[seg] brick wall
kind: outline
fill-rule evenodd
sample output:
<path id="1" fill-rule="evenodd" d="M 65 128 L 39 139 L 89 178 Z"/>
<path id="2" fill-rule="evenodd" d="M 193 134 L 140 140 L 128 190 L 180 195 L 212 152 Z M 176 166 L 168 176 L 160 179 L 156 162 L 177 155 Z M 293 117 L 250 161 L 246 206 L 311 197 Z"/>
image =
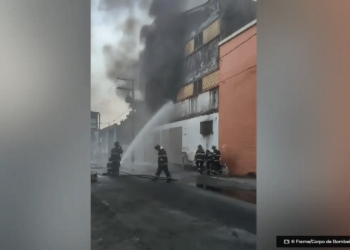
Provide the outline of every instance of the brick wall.
<path id="1" fill-rule="evenodd" d="M 220 57 L 222 58 L 220 62 L 219 81 L 219 145 L 222 156 L 222 161 L 226 163 L 230 171 L 230 174 L 239 175 L 245 175 L 250 172 L 256 173 L 256 51 L 256 24 L 244 32 L 223 44 L 220 48 Z"/>

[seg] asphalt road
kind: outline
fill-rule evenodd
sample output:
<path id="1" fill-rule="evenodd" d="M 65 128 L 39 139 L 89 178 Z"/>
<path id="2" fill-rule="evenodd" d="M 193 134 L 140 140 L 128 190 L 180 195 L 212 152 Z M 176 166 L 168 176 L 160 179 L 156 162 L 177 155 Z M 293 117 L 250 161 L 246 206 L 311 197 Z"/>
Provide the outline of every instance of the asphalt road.
<path id="1" fill-rule="evenodd" d="M 106 250 L 110 249 L 121 250 L 135 249 L 156 250 L 184 250 L 189 249 L 209 250 L 256 249 L 256 205 L 247 203 L 204 190 L 179 182 L 167 183 L 163 181 L 153 182 L 148 179 L 126 176 L 115 178 L 104 176 L 99 178 L 98 182 L 92 184 L 92 227 L 92 250 Z"/>

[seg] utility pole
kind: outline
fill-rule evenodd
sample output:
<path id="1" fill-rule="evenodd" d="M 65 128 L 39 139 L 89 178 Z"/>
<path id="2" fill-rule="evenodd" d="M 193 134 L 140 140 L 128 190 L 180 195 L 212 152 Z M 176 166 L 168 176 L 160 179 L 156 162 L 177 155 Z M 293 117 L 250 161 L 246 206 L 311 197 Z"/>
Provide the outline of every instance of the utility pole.
<path id="1" fill-rule="evenodd" d="M 131 91 L 132 99 L 132 105 L 134 105 L 134 107 L 132 109 L 132 135 L 133 141 L 135 138 L 135 95 L 134 97 L 135 92 L 134 79 L 127 79 L 119 77 L 117 79 L 125 81 L 127 81 L 131 82 L 131 90 L 130 88 L 118 87 L 116 88 L 122 90 L 126 90 Z M 131 160 L 133 164 L 134 162 L 134 151 L 132 151 L 132 158 Z"/>

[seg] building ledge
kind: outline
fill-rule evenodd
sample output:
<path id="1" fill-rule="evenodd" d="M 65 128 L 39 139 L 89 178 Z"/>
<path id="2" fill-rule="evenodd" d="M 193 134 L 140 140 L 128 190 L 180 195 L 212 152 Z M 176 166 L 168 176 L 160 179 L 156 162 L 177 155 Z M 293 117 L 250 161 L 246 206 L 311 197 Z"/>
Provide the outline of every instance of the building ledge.
<path id="1" fill-rule="evenodd" d="M 178 118 L 173 119 L 168 123 L 173 123 L 182 121 L 198 117 L 212 114 L 217 113 L 218 113 L 218 108 L 214 108 L 203 112 L 199 112 L 191 114 L 186 115 Z"/>

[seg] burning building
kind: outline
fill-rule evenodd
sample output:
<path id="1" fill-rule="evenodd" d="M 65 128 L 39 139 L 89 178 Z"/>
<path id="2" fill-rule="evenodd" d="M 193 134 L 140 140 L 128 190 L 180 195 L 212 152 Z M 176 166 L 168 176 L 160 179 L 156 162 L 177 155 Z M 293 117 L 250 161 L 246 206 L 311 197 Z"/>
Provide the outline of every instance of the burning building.
<path id="1" fill-rule="evenodd" d="M 224 133 L 231 133 L 225 128 L 225 124 L 218 124 L 221 120 L 219 116 L 220 109 L 219 100 L 224 95 L 220 91 L 220 63 L 219 44 L 226 40 L 233 34 L 256 19 L 256 1 L 250 0 L 211 0 L 204 4 L 181 14 L 181 24 L 184 25 L 181 30 L 181 40 L 177 40 L 177 46 L 181 46 L 181 68 L 176 61 L 176 68 L 178 75 L 175 79 L 176 83 L 172 81 L 172 86 L 168 89 L 171 93 L 162 91 L 167 95 L 167 99 L 174 99 L 171 120 L 158 126 L 144 136 L 142 145 L 139 145 L 136 161 L 143 162 L 155 163 L 154 145 L 159 144 L 164 146 L 168 153 L 169 163 L 181 165 L 194 165 L 194 154 L 199 144 L 208 149 L 213 145 L 219 146 L 220 150 L 227 154 L 233 153 L 218 140 L 225 137 Z M 146 86 L 146 94 L 154 90 L 159 95 L 164 86 Z M 231 107 L 227 106 L 224 114 L 229 116 L 228 111 Z M 173 76 L 174 72 L 166 71 L 168 76 Z M 228 166 L 232 175 L 235 171 L 232 167 Z M 163 72 L 158 72 L 160 78 L 164 77 Z M 224 155 L 223 159 L 231 159 Z M 228 122 L 227 126 L 232 128 Z M 225 97 L 231 94 L 226 93 Z M 174 59 L 179 59 L 175 55 Z M 225 145 L 230 144 L 225 141 Z"/>

